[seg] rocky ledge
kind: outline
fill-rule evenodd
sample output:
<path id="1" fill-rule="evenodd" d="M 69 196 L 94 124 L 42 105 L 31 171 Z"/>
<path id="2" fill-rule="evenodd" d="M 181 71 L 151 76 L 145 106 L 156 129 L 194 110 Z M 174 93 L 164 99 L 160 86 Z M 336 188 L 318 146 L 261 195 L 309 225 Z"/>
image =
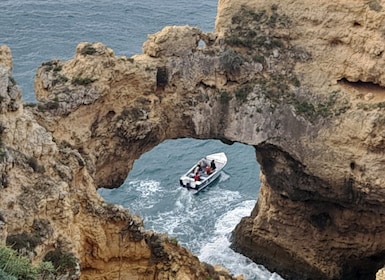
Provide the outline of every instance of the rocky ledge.
<path id="1" fill-rule="evenodd" d="M 261 187 L 256 205 L 250 216 L 243 219 L 234 231 L 232 244 L 233 248 L 287 279 L 375 279 L 377 271 L 385 264 L 385 208 L 384 137 L 385 116 L 384 29 L 385 10 L 380 1 L 282 1 L 239 1 L 219 0 L 215 33 L 206 33 L 188 26 L 168 27 L 150 36 L 143 46 L 143 53 L 129 58 L 115 56 L 112 50 L 100 43 L 79 43 L 73 60 L 44 62 L 38 69 L 35 82 L 36 104 L 20 104 L 20 93 L 11 75 L 11 61 L 8 48 L 4 47 L 0 51 L 1 141 L 1 240 L 17 240 L 22 237 L 34 245 L 27 250 L 35 261 L 41 259 L 54 249 L 74 257 L 78 266 L 72 274 L 83 279 L 202 279 L 209 277 L 232 279 L 229 275 L 202 263 L 170 238 L 144 230 L 141 220 L 120 207 L 106 204 L 96 193 L 98 187 L 116 188 L 124 181 L 135 159 L 164 140 L 188 137 L 203 139 L 219 139 L 227 143 L 239 142 L 254 146 L 261 169 Z"/>

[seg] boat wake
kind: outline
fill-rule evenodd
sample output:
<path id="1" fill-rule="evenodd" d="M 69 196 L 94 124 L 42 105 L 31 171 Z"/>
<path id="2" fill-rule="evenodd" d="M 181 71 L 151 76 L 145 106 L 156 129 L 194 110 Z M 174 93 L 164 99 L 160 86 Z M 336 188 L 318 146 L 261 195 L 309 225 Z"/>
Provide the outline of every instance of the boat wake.
<path id="1" fill-rule="evenodd" d="M 242 217 L 250 215 L 251 210 L 254 206 L 256 201 L 252 200 L 248 200 L 240 203 L 231 210 L 222 215 L 217 221 L 215 225 L 215 230 L 210 240 L 200 248 L 199 257 L 201 261 L 213 264 L 219 264 L 228 269 L 235 275 L 242 274 L 244 275 L 245 279 L 252 280 L 283 280 L 279 275 L 270 272 L 261 265 L 256 264 L 246 257 L 233 251 L 230 247 L 230 240 L 231 232 L 239 222 Z"/>
<path id="2" fill-rule="evenodd" d="M 215 265 L 219 264 L 228 269 L 235 275 L 243 274 L 246 280 L 283 280 L 278 275 L 270 272 L 261 265 L 257 265 L 249 259 L 233 251 L 230 247 L 230 235 L 243 216 L 249 216 L 255 204 L 259 189 L 258 180 L 259 168 L 255 166 L 255 158 L 249 161 L 245 160 L 251 151 L 246 151 L 240 156 L 243 147 L 236 143 L 230 148 L 223 147 L 230 159 L 226 169 L 221 171 L 220 178 L 201 191 L 195 193 L 179 185 L 180 170 L 187 170 L 192 162 L 196 161 L 196 153 L 207 154 L 205 150 L 216 150 L 217 143 L 208 142 L 208 147 L 204 146 L 192 149 L 196 142 L 178 140 L 178 147 L 183 153 L 183 157 L 171 161 L 167 155 L 167 151 L 176 149 L 173 141 L 158 146 L 154 149 L 160 156 L 153 159 L 146 154 L 142 156 L 141 161 L 135 162 L 132 172 L 125 182 L 119 189 L 109 190 L 98 190 L 107 201 L 119 204 L 128 209 L 133 213 L 143 217 L 146 229 L 168 234 L 178 240 L 179 244 L 187 248 L 202 261 Z M 184 151 L 193 151 L 190 155 Z M 231 176 L 234 172 L 238 176 Z M 249 198 L 256 196 L 254 200 Z M 151 165 L 151 170 L 147 168 Z"/>
<path id="3" fill-rule="evenodd" d="M 221 174 L 219 180 L 220 183 L 223 182 L 227 181 L 230 177 L 231 176 L 226 173 L 227 172 L 221 171 Z"/>

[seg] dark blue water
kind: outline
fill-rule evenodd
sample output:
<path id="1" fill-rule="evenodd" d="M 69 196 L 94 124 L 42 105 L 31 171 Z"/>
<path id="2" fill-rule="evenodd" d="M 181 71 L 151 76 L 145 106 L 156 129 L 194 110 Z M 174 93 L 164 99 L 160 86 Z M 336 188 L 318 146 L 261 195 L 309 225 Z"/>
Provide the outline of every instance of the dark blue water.
<path id="1" fill-rule="evenodd" d="M 143 217 L 147 229 L 152 229 L 158 232 L 166 232 L 188 248 L 203 261 L 213 264 L 220 264 L 231 270 L 233 274 L 244 274 L 247 279 L 282 279 L 277 275 L 270 272 L 230 249 L 229 237 L 231 232 L 242 217 L 249 215 L 256 201 L 259 188 L 259 168 L 256 162 L 253 148 L 242 144 L 226 145 L 218 141 L 207 141 L 188 139 L 168 140 L 142 156 L 135 164 L 125 183 L 119 189 L 109 190 L 100 190 L 100 194 L 109 202 L 120 204 Z M 77 45 L 81 42 L 101 42 L 114 50 L 116 55 L 128 57 L 141 52 L 142 45 L 148 34 L 155 33 L 168 25 L 187 25 L 196 26 L 205 31 L 213 31 L 217 6 L 217 0 L 176 1 L 168 0 L 143 0 L 139 1 L 121 0 L 108 1 L 102 0 L 0 0 L 0 44 L 6 44 L 11 48 L 14 60 L 14 77 L 23 91 L 23 101 L 34 102 L 33 81 L 38 66 L 47 61 L 54 59 L 68 60 L 73 57 Z M 204 190 L 197 195 L 193 195 L 179 186 L 178 178 L 203 155 L 223 151 L 228 155 L 228 164 L 217 183 Z"/>
<path id="2" fill-rule="evenodd" d="M 183 1 L 163 0 L 159 1 L 153 0 L 109 0 L 0 0 L 0 44 L 6 44 L 11 48 L 14 58 L 14 77 L 23 90 L 25 101 L 34 101 L 33 82 L 37 67 L 42 63 L 56 58 L 66 60 L 73 57 L 77 44 L 84 41 L 89 42 L 101 42 L 113 49 L 118 56 L 130 56 L 141 52 L 143 42 L 147 39 L 147 35 L 161 30 L 165 25 L 189 25 L 196 26 L 205 31 L 213 31 L 217 4 L 216 0 Z"/>

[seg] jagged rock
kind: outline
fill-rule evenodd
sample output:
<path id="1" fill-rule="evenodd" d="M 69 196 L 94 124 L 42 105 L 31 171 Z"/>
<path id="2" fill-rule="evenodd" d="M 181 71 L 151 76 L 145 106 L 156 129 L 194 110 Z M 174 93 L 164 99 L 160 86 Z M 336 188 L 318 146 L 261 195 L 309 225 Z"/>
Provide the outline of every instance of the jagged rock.
<path id="1" fill-rule="evenodd" d="M 186 26 L 168 26 L 161 31 L 155 34 L 148 36 L 148 40 L 143 44 L 143 53 L 152 57 L 158 57 L 165 56 L 163 57 L 176 56 L 181 57 L 189 54 L 197 49 L 202 32 L 197 28 Z"/>
<path id="2" fill-rule="evenodd" d="M 1 238 L 33 229 L 44 237 L 34 249 L 40 259 L 54 246 L 65 252 L 71 252 L 82 265 L 81 279 L 110 276 L 116 280 L 123 270 L 127 278 L 160 279 L 204 279 L 214 273 L 213 268 L 202 264 L 188 252 L 163 236 L 145 230 L 141 221 L 126 210 L 105 204 L 95 191 L 99 187 L 116 188 L 124 181 L 135 159 L 164 140 L 185 137 L 221 139 L 226 142 L 241 142 L 254 146 L 261 169 L 261 187 L 257 204 L 250 216 L 243 219 L 234 231 L 232 247 L 288 279 L 374 279 L 376 273 L 385 263 L 384 191 L 385 177 L 383 170 L 385 85 L 383 50 L 383 22 L 385 11 L 379 1 L 324 1 L 311 3 L 302 1 L 224 1 L 219 1 L 215 33 L 202 33 L 199 29 L 190 27 L 169 27 L 151 36 L 143 46 L 144 54 L 128 58 L 115 56 L 112 50 L 100 43 L 80 43 L 76 50 L 75 57 L 67 62 L 55 61 L 44 63 L 38 70 L 35 83 L 38 106 L 21 106 L 19 98 L 9 91 L 10 60 L 1 58 L 6 66 L 0 67 L 0 95 L 13 100 L 1 104 L 1 154 L 0 169 L 3 174 L 0 203 L 2 226 Z M 232 277 L 223 272 L 214 277 Z M 198 46 L 201 39 L 206 46 Z"/>
<path id="3" fill-rule="evenodd" d="M 0 47 L 0 65 L 9 69 L 10 72 L 8 73 L 10 74 L 13 68 L 12 54 L 10 48 L 7 46 L 3 45 L 1 46 Z"/>
<path id="4" fill-rule="evenodd" d="M 144 230 L 142 219 L 133 215 L 126 209 L 105 203 L 96 192 L 98 186 L 115 187 L 122 183 L 134 160 L 142 153 L 163 139 L 158 120 L 163 114 L 159 115 L 155 108 L 160 107 L 160 96 L 156 95 L 157 85 L 156 75 L 158 63 L 147 57 L 137 57 L 133 59 L 115 57 L 112 51 L 100 43 L 80 43 L 74 59 L 68 62 L 54 61 L 43 63 L 37 73 L 35 85 L 36 95 L 40 101 L 36 106 L 28 104 L 16 113 L 9 110 L 3 110 L 1 116 L 1 154 L 0 169 L 2 173 L 0 191 L 1 243 L 11 244 L 34 260 L 69 259 L 70 267 L 60 269 L 60 279 L 156 279 L 235 279 L 231 274 L 199 262 L 198 258 L 166 236 Z M 114 167 L 105 163 L 112 149 L 117 156 Z M 5 70 L 3 82 L 6 88 L 10 72 Z M 83 129 L 75 129 L 74 123 L 83 123 Z M 20 99 L 15 99 L 16 104 L 21 106 Z M 119 168 L 119 158 L 124 161 Z M 127 151 L 132 159 L 127 160 Z M 111 172 L 116 172 L 117 176 L 112 176 Z"/>
<path id="5" fill-rule="evenodd" d="M 16 82 L 11 75 L 13 67 L 11 50 L 6 46 L 0 46 L 0 112 L 11 111 L 17 111 L 19 108 L 21 97 L 21 92 L 20 88 L 16 84 Z"/>

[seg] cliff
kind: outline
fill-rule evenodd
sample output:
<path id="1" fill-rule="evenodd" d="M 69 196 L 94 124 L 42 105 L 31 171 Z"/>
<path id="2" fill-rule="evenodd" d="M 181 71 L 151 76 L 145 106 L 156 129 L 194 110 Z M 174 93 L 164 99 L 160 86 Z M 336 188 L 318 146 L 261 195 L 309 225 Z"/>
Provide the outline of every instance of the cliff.
<path id="1" fill-rule="evenodd" d="M 0 243 L 9 245 L 36 263 L 42 260 L 52 262 L 56 269 L 55 279 L 151 279 L 243 279 L 242 276 L 234 277 L 223 268 L 203 263 L 188 250 L 178 245 L 178 241 L 165 234 L 159 234 L 145 229 L 141 218 L 131 214 L 128 209 L 105 203 L 96 191 L 98 185 L 118 186 L 112 178 L 115 171 L 118 175 L 117 182 L 123 178 L 119 174 L 119 156 L 112 167 L 106 160 L 114 155 L 105 155 L 113 150 L 117 156 L 120 148 L 125 151 L 122 158 L 131 159 L 123 163 L 127 173 L 135 159 L 154 142 L 148 140 L 146 128 L 152 128 L 145 121 L 140 128 L 140 117 L 144 120 L 142 108 L 133 106 L 139 102 L 147 103 L 146 99 L 134 94 L 131 98 L 130 91 L 135 87 L 144 88 L 140 80 L 135 80 L 136 65 L 126 59 L 116 58 L 110 50 L 98 43 L 89 49 L 98 51 L 92 56 L 86 55 L 85 60 L 75 60 L 66 65 L 55 62 L 43 63 L 42 70 L 48 75 L 45 81 L 50 81 L 48 88 L 60 89 L 60 93 L 54 100 L 37 104 L 21 104 L 21 92 L 12 76 L 12 59 L 10 49 L 3 45 L 0 49 L 0 117 L 1 144 L 0 181 Z M 100 80 L 89 86 L 86 79 L 76 76 L 67 82 L 63 72 L 86 68 L 91 64 L 95 65 L 91 78 Z M 108 80 L 117 87 L 116 97 L 110 95 Z M 116 121 L 111 128 L 103 112 Z M 123 92 L 120 100 L 126 100 L 133 105 L 119 104 L 119 96 Z M 112 77 L 98 71 L 107 67 Z M 116 65 L 109 69 L 104 62 Z M 101 129 L 112 129 L 108 133 Z M 118 69 L 119 65 L 128 65 Z M 115 109 L 118 115 L 112 114 Z"/>
<path id="2" fill-rule="evenodd" d="M 140 218 L 131 215 L 128 210 L 105 204 L 95 191 L 98 187 L 117 188 L 126 177 L 135 159 L 166 139 L 189 137 L 205 139 L 220 139 L 226 143 L 241 142 L 255 147 L 256 157 L 261 167 L 261 188 L 256 205 L 250 216 L 243 219 L 233 233 L 233 248 L 288 279 L 374 279 L 377 271 L 385 264 L 384 190 L 385 176 L 383 172 L 385 86 L 384 63 L 384 9 L 379 1 L 271 1 L 241 1 L 219 0 L 215 33 L 205 33 L 194 27 L 168 27 L 150 36 L 143 46 L 143 53 L 129 58 L 115 56 L 112 50 L 102 44 L 80 43 L 72 60 L 44 62 L 37 72 L 35 86 L 38 105 L 20 103 L 20 92 L 11 76 L 11 62 L 8 49 L 2 47 L 0 91 L 1 98 L 2 184 L 0 204 L 2 240 L 18 237 L 38 237 L 34 247 L 29 249 L 38 261 L 55 248 L 72 255 L 80 266 L 80 279 L 100 279 L 107 277 L 118 279 L 203 279 L 215 273 L 212 267 L 201 263 L 192 255 L 167 237 L 144 230 Z M 223 273 L 220 277 L 232 277 Z"/>

